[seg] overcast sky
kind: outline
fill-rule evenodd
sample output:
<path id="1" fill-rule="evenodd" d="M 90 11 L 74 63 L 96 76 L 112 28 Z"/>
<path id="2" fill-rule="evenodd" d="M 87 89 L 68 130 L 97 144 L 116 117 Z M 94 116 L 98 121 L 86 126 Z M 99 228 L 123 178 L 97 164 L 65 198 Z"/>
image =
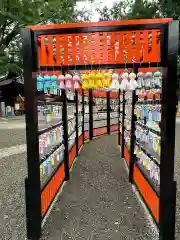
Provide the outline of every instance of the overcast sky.
<path id="1" fill-rule="evenodd" d="M 77 4 L 77 8 L 80 9 L 84 8 L 84 7 L 88 10 L 92 11 L 93 13 L 93 15 L 91 21 L 95 22 L 98 21 L 99 17 L 99 14 L 94 10 L 98 7 L 104 8 L 102 7 L 107 6 L 109 8 L 111 8 L 115 2 L 117 2 L 120 0 L 94 0 L 93 4 L 92 2 L 91 4 L 88 0 L 86 1 L 78 2 Z"/>

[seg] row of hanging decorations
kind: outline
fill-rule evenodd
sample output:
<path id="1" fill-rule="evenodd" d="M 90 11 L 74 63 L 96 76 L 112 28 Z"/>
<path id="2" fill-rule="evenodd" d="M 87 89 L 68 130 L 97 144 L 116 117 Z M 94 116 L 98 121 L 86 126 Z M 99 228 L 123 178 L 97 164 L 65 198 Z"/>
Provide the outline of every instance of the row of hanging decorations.
<path id="1" fill-rule="evenodd" d="M 151 72 L 145 72 L 147 73 L 140 72 L 136 75 L 134 72 L 128 73 L 128 69 L 127 71 L 126 68 L 122 74 L 116 73 L 112 73 L 112 71 L 106 72 L 104 73 L 100 71 L 88 71 L 90 72 L 80 74 L 76 73 L 71 74 L 67 73 L 65 76 L 61 74 L 62 75 L 56 76 L 55 74 L 51 76 L 47 75 L 39 74 L 37 78 L 37 91 L 43 91 L 46 93 L 51 93 L 57 95 L 59 90 L 64 89 L 85 89 L 116 90 L 132 90 L 139 89 L 138 95 L 144 96 L 150 94 L 151 89 L 154 88 L 154 94 L 159 93 L 162 82 L 162 77 L 160 71 L 158 70 L 153 73 Z M 147 89 L 149 90 L 144 90 Z"/>

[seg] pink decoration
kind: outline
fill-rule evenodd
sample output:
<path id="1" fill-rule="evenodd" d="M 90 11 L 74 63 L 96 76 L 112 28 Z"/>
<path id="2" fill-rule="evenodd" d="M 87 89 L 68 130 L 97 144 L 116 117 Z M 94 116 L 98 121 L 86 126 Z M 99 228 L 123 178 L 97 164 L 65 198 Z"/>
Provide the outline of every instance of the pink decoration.
<path id="1" fill-rule="evenodd" d="M 71 89 L 72 87 L 72 85 L 71 80 L 67 80 L 66 83 L 66 87 L 67 89 Z"/>
<path id="2" fill-rule="evenodd" d="M 79 89 L 80 87 L 79 81 L 75 81 L 74 86 L 75 89 Z"/>
<path id="3" fill-rule="evenodd" d="M 78 76 L 77 74 L 73 76 L 73 81 L 80 81 L 80 79 L 79 74 Z"/>
<path id="4" fill-rule="evenodd" d="M 72 79 L 73 79 L 72 75 L 68 74 L 66 74 L 65 77 L 65 86 L 67 89 L 71 89 L 72 87 Z"/>
<path id="5" fill-rule="evenodd" d="M 68 81 L 68 80 L 72 80 L 72 76 L 70 74 L 66 74 L 65 76 L 65 80 Z"/>
<path id="6" fill-rule="evenodd" d="M 65 86 L 64 81 L 61 81 L 59 87 L 61 89 L 65 89 Z"/>
<path id="7" fill-rule="evenodd" d="M 64 81 L 65 80 L 65 76 L 63 75 L 59 75 L 58 78 L 59 81 Z"/>

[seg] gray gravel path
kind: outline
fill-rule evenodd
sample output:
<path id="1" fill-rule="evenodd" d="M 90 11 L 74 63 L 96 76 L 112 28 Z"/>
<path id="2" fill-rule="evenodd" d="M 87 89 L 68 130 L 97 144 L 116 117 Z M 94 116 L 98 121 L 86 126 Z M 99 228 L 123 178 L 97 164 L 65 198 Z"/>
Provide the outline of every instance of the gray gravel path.
<path id="1" fill-rule="evenodd" d="M 20 154 L 12 156 L 0 159 L 1 166 L 0 171 L 0 240 L 26 240 L 25 219 L 25 215 L 24 184 L 24 180 L 26 176 L 26 164 L 25 160 L 26 158 L 26 154 Z"/>
<path id="2" fill-rule="evenodd" d="M 24 129 L 14 129 L 8 130 L 4 129 L 0 129 L 0 149 L 5 148 L 11 147 L 13 146 L 25 144 L 26 140 L 26 134 Z"/>
<path id="3" fill-rule="evenodd" d="M 133 193 L 131 185 L 127 182 L 127 174 L 124 163 L 119 156 L 119 150 L 117 146 L 117 135 L 113 136 L 104 136 L 101 138 L 97 138 L 83 148 L 81 155 L 74 165 L 71 175 L 71 179 L 65 186 L 59 198 L 44 227 L 42 239 L 54 240 L 63 239 L 91 240 L 126 239 L 132 240 L 136 239 L 153 240 L 157 239 L 157 234 L 153 228 L 135 194 Z"/>

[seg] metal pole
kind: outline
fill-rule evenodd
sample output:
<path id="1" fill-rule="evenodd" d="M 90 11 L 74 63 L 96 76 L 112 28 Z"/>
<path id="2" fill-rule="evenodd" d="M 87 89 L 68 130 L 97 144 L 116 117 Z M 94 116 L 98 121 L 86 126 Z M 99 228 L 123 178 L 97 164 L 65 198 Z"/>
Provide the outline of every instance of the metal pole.
<path id="1" fill-rule="evenodd" d="M 125 113 L 125 91 L 123 91 L 123 105 L 122 120 L 122 142 L 121 153 L 121 157 L 124 158 L 124 134 L 125 128 L 124 127 Z"/>
<path id="2" fill-rule="evenodd" d="M 89 89 L 89 137 L 91 141 L 93 138 L 93 100 L 92 93 L 92 89 Z"/>
<path id="3" fill-rule="evenodd" d="M 134 113 L 134 111 L 136 100 L 136 96 L 135 89 L 132 93 L 132 105 L 131 122 L 131 134 L 130 151 L 130 156 L 129 173 L 129 182 L 133 184 L 133 178 L 134 162 L 135 161 L 134 150 L 135 134 L 135 125 L 136 117 Z"/>
<path id="4" fill-rule="evenodd" d="M 118 103 L 118 145 L 120 145 L 120 103 L 121 105 L 120 100 L 120 96 L 121 92 L 119 89 L 118 94 L 118 98 L 119 96 Z"/>
<path id="5" fill-rule="evenodd" d="M 66 90 L 64 89 L 63 88 L 62 93 L 63 103 L 62 116 L 64 132 L 64 145 L 65 147 L 64 152 L 64 156 L 65 172 L 65 179 L 66 181 L 69 180 L 69 158 L 68 141 L 68 127 L 67 110 L 67 103 Z"/>
<path id="6" fill-rule="evenodd" d="M 82 123 L 82 127 L 83 141 L 83 145 L 84 143 L 84 89 L 82 89 L 82 118 L 83 118 Z"/>
<path id="7" fill-rule="evenodd" d="M 78 141 L 79 143 L 78 138 L 79 138 L 78 131 L 79 131 L 78 126 L 79 125 L 78 120 L 78 116 L 79 118 L 78 113 L 78 93 L 76 89 L 75 91 L 75 95 L 76 109 L 76 155 L 77 157 L 79 152 Z"/>
<path id="8" fill-rule="evenodd" d="M 107 134 L 110 134 L 110 91 L 108 91 L 106 92 L 107 102 Z"/>

